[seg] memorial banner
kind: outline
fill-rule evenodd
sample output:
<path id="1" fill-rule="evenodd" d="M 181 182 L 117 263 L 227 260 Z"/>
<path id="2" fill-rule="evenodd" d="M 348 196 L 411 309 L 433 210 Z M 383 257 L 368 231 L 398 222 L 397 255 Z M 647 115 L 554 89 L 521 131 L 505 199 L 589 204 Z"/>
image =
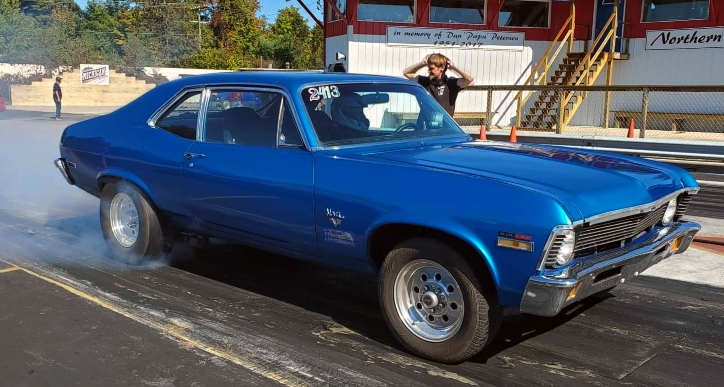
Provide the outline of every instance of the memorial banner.
<path id="1" fill-rule="evenodd" d="M 406 27 L 387 26 L 387 44 L 401 46 L 425 46 L 451 48 L 484 49 L 493 50 L 523 50 L 525 43 L 525 34 L 520 32 L 471 30 L 436 28 Z"/>

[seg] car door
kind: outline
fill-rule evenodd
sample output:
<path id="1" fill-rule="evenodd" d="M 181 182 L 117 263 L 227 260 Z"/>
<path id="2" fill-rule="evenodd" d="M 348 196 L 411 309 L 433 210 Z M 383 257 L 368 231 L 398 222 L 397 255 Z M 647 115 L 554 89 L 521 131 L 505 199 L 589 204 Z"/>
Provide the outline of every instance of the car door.
<path id="1" fill-rule="evenodd" d="M 132 135 L 133 131 L 122 140 L 126 142 L 116 146 L 125 150 L 112 163 L 122 169 L 133 171 L 154 194 L 155 204 L 168 216 L 182 223 L 186 221 L 187 215 L 183 193 L 186 189 L 182 175 L 183 153 L 197 140 L 202 97 L 204 87 L 182 90 L 149 120 L 150 129 L 144 128 L 142 137 Z"/>
<path id="2" fill-rule="evenodd" d="M 202 140 L 191 145 L 185 154 L 183 176 L 189 186 L 188 206 L 199 226 L 216 232 L 248 239 L 307 254 L 318 255 L 313 213 L 313 156 L 304 143 L 288 102 L 281 90 L 256 88 L 229 87 L 225 88 L 211 88 L 207 91 L 223 99 L 231 93 L 240 93 L 255 103 L 236 105 L 228 108 L 207 103 L 203 116 Z"/>

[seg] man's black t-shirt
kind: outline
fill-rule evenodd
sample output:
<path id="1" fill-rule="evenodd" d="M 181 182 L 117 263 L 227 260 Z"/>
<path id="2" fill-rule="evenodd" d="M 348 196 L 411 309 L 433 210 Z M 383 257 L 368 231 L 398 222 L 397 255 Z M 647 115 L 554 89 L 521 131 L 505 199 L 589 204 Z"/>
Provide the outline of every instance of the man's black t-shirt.
<path id="1" fill-rule="evenodd" d="M 420 84 L 433 96 L 444 109 L 452 116 L 455 110 L 455 105 L 459 92 L 465 89 L 458 85 L 458 80 L 461 78 L 451 77 L 446 77 L 433 83 L 428 76 L 418 76 L 416 81 Z"/>
<path id="2" fill-rule="evenodd" d="M 62 91 L 60 86 L 58 83 L 54 83 L 53 90 L 53 99 L 57 101 L 59 96 L 60 97 L 62 98 Z M 56 97 L 56 90 L 59 93 L 57 93 L 58 95 Z"/>

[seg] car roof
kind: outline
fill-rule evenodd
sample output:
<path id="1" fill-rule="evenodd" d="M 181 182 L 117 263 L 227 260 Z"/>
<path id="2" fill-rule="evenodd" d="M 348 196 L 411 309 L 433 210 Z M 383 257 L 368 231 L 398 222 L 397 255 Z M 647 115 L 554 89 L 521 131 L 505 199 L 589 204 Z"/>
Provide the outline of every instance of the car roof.
<path id="1" fill-rule="evenodd" d="M 188 76 L 170 82 L 184 85 L 182 87 L 206 84 L 223 83 L 245 83 L 278 85 L 292 91 L 306 84 L 313 83 L 358 82 L 380 82 L 384 83 L 391 82 L 412 82 L 404 78 L 384 75 L 344 73 L 334 72 L 308 71 L 292 71 L 256 70 L 249 71 L 219 72 Z"/>

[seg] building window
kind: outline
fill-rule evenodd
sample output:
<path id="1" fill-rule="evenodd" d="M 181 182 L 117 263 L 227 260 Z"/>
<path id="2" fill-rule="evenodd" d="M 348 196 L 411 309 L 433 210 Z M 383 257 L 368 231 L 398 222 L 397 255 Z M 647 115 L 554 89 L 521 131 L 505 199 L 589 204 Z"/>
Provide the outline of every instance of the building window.
<path id="1" fill-rule="evenodd" d="M 499 27 L 525 27 L 550 28 L 551 0 L 505 0 L 504 4 L 500 10 L 498 24 Z"/>
<path id="2" fill-rule="evenodd" d="M 705 20 L 709 18 L 710 0 L 643 0 L 642 22 L 662 22 L 675 21 L 698 20 Z"/>
<path id="3" fill-rule="evenodd" d="M 475 24 L 485 24 L 485 8 L 486 0 L 431 0 L 430 15 L 430 22 L 435 23 Z"/>
<path id="4" fill-rule="evenodd" d="M 327 19 L 330 23 L 331 22 L 339 20 L 342 20 L 334 10 L 331 6 L 328 6 L 328 15 Z M 335 5 L 342 14 L 346 16 L 346 6 L 347 0 L 335 0 L 334 3 Z"/>
<path id="5" fill-rule="evenodd" d="M 415 0 L 359 0 L 357 20 L 360 21 L 385 22 L 392 22 L 413 23 L 415 20 Z"/>

